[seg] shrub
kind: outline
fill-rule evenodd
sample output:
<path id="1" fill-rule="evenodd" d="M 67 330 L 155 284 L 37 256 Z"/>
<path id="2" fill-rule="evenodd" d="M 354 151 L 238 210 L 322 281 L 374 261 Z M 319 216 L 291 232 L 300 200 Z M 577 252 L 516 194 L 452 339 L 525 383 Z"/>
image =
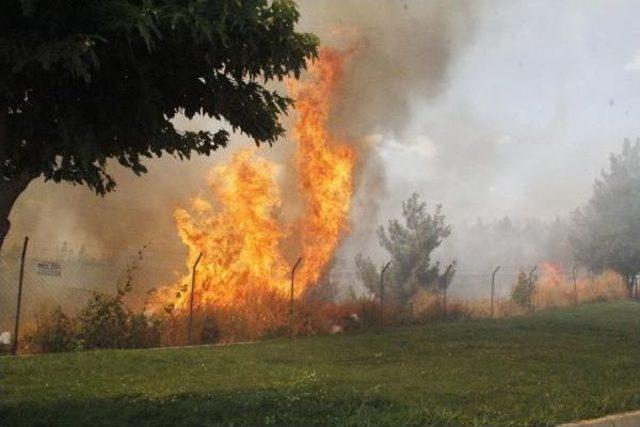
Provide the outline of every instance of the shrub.
<path id="1" fill-rule="evenodd" d="M 526 272 L 521 271 L 518 276 L 516 284 L 513 286 L 511 296 L 512 301 L 522 307 L 531 309 L 531 303 L 533 295 L 535 288 L 534 284 L 529 281 L 525 273 Z"/>
<path id="2" fill-rule="evenodd" d="M 66 352 L 81 349 L 81 343 L 77 338 L 77 329 L 75 320 L 68 317 L 59 306 L 50 311 L 42 310 L 37 315 L 35 325 L 33 329 L 26 337 L 27 345 L 31 351 L 40 352 Z"/>
<path id="3" fill-rule="evenodd" d="M 127 347 L 132 348 L 142 348 L 159 347 L 162 343 L 162 329 L 164 325 L 160 319 L 153 317 L 149 317 L 142 313 L 129 313 L 128 320 L 128 328 L 129 340 L 127 343 Z"/>
<path id="4" fill-rule="evenodd" d="M 127 322 L 128 314 L 125 308 L 120 294 L 114 296 L 96 293 L 79 315 L 79 329 L 80 335 L 84 342 L 85 347 L 89 349 L 100 348 L 120 348 L 127 347 L 128 341 L 128 328 Z"/>
<path id="5" fill-rule="evenodd" d="M 123 301 L 123 293 L 119 293 L 115 296 L 100 294 L 95 294 L 82 311 L 78 317 L 79 329 L 79 335 L 82 339 L 87 349 L 108 348 L 141 348 L 159 346 L 161 342 L 163 324 L 158 318 L 148 317 L 143 313 L 133 313 L 125 305 Z"/>

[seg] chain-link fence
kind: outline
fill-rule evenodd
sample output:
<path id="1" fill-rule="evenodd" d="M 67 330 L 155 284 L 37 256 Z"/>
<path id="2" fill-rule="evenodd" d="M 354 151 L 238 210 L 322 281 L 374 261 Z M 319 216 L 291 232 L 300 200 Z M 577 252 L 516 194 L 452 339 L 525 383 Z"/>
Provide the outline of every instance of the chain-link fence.
<path id="1" fill-rule="evenodd" d="M 128 284 L 132 284 L 132 289 L 128 296 L 127 303 L 137 309 L 143 307 L 148 291 L 154 287 L 169 283 L 182 272 L 179 267 L 184 260 L 185 253 L 163 253 L 156 249 L 152 250 L 145 248 L 125 253 L 106 253 L 95 250 L 87 251 L 84 247 L 74 252 L 66 243 L 46 242 L 29 240 L 25 251 L 20 310 L 20 336 L 24 334 L 34 322 L 39 312 L 58 307 L 69 316 L 75 316 L 95 293 L 113 295 Z M 22 248 L 15 245 L 0 256 L 0 333 L 6 342 L 8 335 L 12 340 L 15 329 L 22 257 Z"/>
<path id="2" fill-rule="evenodd" d="M 20 337 L 24 337 L 35 324 L 39 313 L 60 307 L 67 316 L 74 317 L 86 306 L 88 301 L 96 294 L 116 295 L 119 289 L 132 288 L 127 292 L 126 305 L 136 313 L 142 313 L 150 290 L 168 285 L 183 285 L 180 281 L 189 276 L 191 266 L 186 265 L 187 251 L 169 251 L 160 246 L 149 246 L 128 252 L 108 253 L 95 248 L 71 250 L 66 243 L 46 242 L 30 240 L 25 251 L 22 285 L 20 323 Z M 507 301 L 520 272 L 527 274 L 536 263 L 528 265 L 501 265 L 492 282 L 493 273 L 497 266 L 459 265 L 443 299 L 459 305 L 463 301 L 476 301 L 475 307 L 468 306 L 464 309 L 479 312 L 486 317 L 490 312 L 493 283 L 495 300 Z M 3 341 L 13 340 L 16 318 L 23 247 L 14 244 L 0 256 L 0 334 Z M 360 298 L 354 296 L 348 289 L 363 289 L 358 281 L 354 263 L 344 260 L 333 263 L 331 272 L 323 279 L 332 286 L 319 286 L 314 296 L 319 301 L 331 303 L 337 295 L 330 289 L 337 288 L 337 293 L 348 300 L 344 308 L 355 301 L 367 301 L 372 305 L 369 311 L 378 309 L 379 293 Z M 555 304 L 553 300 L 573 301 L 573 266 L 559 266 L 554 273 L 545 267 L 537 274 L 546 274 L 548 301 L 540 301 L 541 306 Z M 593 292 L 583 281 L 586 275 L 584 271 L 579 277 L 577 292 Z M 282 318 L 288 318 L 289 303 L 277 310 Z M 439 300 L 424 300 L 425 307 L 429 307 L 432 303 L 439 307 Z M 251 310 L 252 301 L 248 301 L 246 310 Z M 434 318 L 445 318 L 447 311 L 445 307 L 445 314 Z"/>

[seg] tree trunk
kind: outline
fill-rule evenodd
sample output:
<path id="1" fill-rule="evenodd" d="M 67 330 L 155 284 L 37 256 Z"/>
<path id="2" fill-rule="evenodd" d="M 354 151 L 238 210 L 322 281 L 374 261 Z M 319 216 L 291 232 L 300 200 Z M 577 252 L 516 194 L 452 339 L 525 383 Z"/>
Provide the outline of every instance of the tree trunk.
<path id="1" fill-rule="evenodd" d="M 0 252 L 5 238 L 9 231 L 10 227 L 9 215 L 14 204 L 18 197 L 35 177 L 35 175 L 26 170 L 21 173 L 12 179 L 6 179 L 4 172 L 1 168 L 5 165 L 7 149 L 7 141 L 8 111 L 7 106 L 0 101 Z"/>
<path id="2" fill-rule="evenodd" d="M 635 300 L 637 297 L 637 290 L 636 286 L 637 286 L 635 273 L 634 275 L 629 276 L 629 294 L 630 299 Z"/>
<path id="3" fill-rule="evenodd" d="M 4 240 L 9 231 L 10 227 L 9 215 L 15 202 L 21 193 L 26 189 L 28 185 L 33 179 L 32 175 L 28 173 L 23 173 L 15 179 L 10 181 L 0 180 L 0 253 L 2 250 Z"/>

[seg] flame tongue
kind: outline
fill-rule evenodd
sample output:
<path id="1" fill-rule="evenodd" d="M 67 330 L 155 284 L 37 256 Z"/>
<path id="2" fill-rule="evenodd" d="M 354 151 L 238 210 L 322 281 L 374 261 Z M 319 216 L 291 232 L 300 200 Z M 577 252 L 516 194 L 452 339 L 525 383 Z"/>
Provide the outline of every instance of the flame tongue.
<path id="1" fill-rule="evenodd" d="M 275 299 L 285 300 L 289 287 L 289 273 L 292 266 L 284 257 L 281 245 L 290 228 L 300 243 L 303 261 L 296 280 L 296 297 L 315 285 L 329 263 L 346 227 L 353 187 L 352 177 L 355 154 L 351 147 L 333 138 L 326 128 L 332 98 L 341 73 L 343 58 L 340 54 L 324 49 L 321 53 L 319 60 L 310 66 L 304 81 L 289 82 L 288 86 L 295 100 L 298 115 L 293 134 L 297 144 L 295 159 L 299 188 L 304 196 L 307 208 L 295 227 L 282 223 L 276 215 L 281 202 L 276 180 L 276 166 L 267 160 L 257 157 L 255 150 L 242 150 L 236 153 L 229 164 L 215 168 L 211 188 L 220 207 L 216 209 L 203 198 L 194 199 L 190 210 L 176 209 L 175 217 L 181 239 L 189 248 L 188 268 L 202 251 L 203 256 L 198 268 L 195 297 L 196 307 L 236 308 L 236 315 L 254 317 L 243 322 L 251 326 L 251 334 L 255 336 L 269 323 L 262 318 L 268 314 L 268 310 L 249 315 L 248 305 L 266 301 L 274 302 L 273 311 L 279 303 Z M 164 288 L 162 303 L 172 303 L 177 310 L 188 308 L 188 284 L 191 276 L 187 276 L 178 284 Z M 272 318 L 281 316 L 273 313 Z"/>
<path id="2" fill-rule="evenodd" d="M 355 154 L 352 147 L 334 139 L 327 129 L 327 125 L 332 97 L 342 74 L 343 56 L 326 49 L 321 52 L 320 60 L 309 68 L 309 80 L 302 82 L 291 82 L 289 86 L 296 100 L 296 107 L 299 117 L 294 129 L 294 135 L 298 143 L 298 149 L 295 158 L 302 192 L 307 196 L 308 209 L 301 225 L 302 253 L 304 261 L 300 274 L 301 282 L 308 284 L 315 283 L 331 258 L 341 235 L 346 227 L 353 187 L 352 177 Z"/>

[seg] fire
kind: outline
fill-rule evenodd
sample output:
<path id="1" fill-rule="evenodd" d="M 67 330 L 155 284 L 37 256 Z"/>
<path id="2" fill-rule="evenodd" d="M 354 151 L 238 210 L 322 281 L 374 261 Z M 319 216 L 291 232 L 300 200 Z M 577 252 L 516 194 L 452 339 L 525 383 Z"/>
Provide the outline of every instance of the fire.
<path id="1" fill-rule="evenodd" d="M 307 211 L 301 222 L 302 256 L 304 261 L 300 273 L 301 281 L 307 285 L 316 282 L 331 258 L 341 235 L 346 227 L 353 187 L 352 177 L 355 154 L 351 146 L 332 137 L 327 128 L 332 97 L 341 77 L 344 57 L 328 49 L 321 52 L 321 60 L 311 67 L 308 80 L 301 82 L 290 81 L 289 87 L 296 101 L 296 109 L 299 116 L 294 128 L 294 136 L 298 144 L 295 162 L 298 173 L 300 190 L 307 196 Z"/>
<path id="2" fill-rule="evenodd" d="M 258 156 L 255 149 L 236 152 L 229 164 L 215 168 L 210 186 L 215 199 L 215 205 L 200 197 L 195 199 L 189 209 L 179 208 L 174 213 L 180 237 L 190 250 L 186 265 L 190 268 L 202 252 L 202 257 L 197 269 L 197 283 L 194 293 L 195 309 L 237 309 L 234 313 L 253 318 L 244 320 L 244 324 L 252 323 L 251 329 L 273 327 L 274 318 L 281 318 L 283 313 L 268 313 L 275 309 L 273 301 L 286 301 L 290 287 L 289 277 L 294 259 L 287 259 L 282 246 L 284 239 L 297 241 L 303 261 L 296 276 L 295 294 L 298 298 L 315 285 L 325 272 L 342 236 L 347 230 L 347 223 L 353 189 L 354 149 L 347 143 L 334 137 L 326 127 L 331 107 L 342 73 L 345 56 L 325 48 L 301 81 L 289 82 L 287 86 L 296 103 L 297 116 L 293 131 L 296 148 L 294 160 L 299 191 L 306 208 L 296 223 L 285 223 L 278 215 L 282 197 L 277 184 L 277 165 Z M 160 302 L 182 313 L 189 307 L 191 274 L 178 283 L 160 290 Z M 257 306 L 271 300 L 271 307 Z M 260 331 L 250 331 L 254 335 Z"/>
<path id="3" fill-rule="evenodd" d="M 275 213 L 281 202 L 275 179 L 275 165 L 263 159 L 258 158 L 253 150 L 242 150 L 234 155 L 229 165 L 216 167 L 211 183 L 211 188 L 221 208 L 216 212 L 211 204 L 202 198 L 195 198 L 190 211 L 178 208 L 174 214 L 181 239 L 189 248 L 188 266 L 192 266 L 201 252 L 202 258 L 197 269 L 198 285 L 194 292 L 197 303 L 204 306 L 233 304 L 248 286 L 285 290 L 287 265 L 280 251 L 280 241 L 286 234 L 278 222 Z M 174 302 L 175 306 L 182 307 L 188 304 L 188 292 L 180 292 Z M 190 282 L 190 276 L 183 281 Z"/>
<path id="4" fill-rule="evenodd" d="M 563 307 L 571 305 L 577 302 L 590 302 L 600 300 L 613 300 L 626 298 L 627 292 L 623 280 L 619 274 L 611 271 L 605 271 L 593 277 L 576 274 L 575 282 L 571 271 L 567 272 L 561 265 L 551 262 L 542 262 L 540 266 L 540 272 L 533 295 L 533 303 L 536 308 Z"/>

